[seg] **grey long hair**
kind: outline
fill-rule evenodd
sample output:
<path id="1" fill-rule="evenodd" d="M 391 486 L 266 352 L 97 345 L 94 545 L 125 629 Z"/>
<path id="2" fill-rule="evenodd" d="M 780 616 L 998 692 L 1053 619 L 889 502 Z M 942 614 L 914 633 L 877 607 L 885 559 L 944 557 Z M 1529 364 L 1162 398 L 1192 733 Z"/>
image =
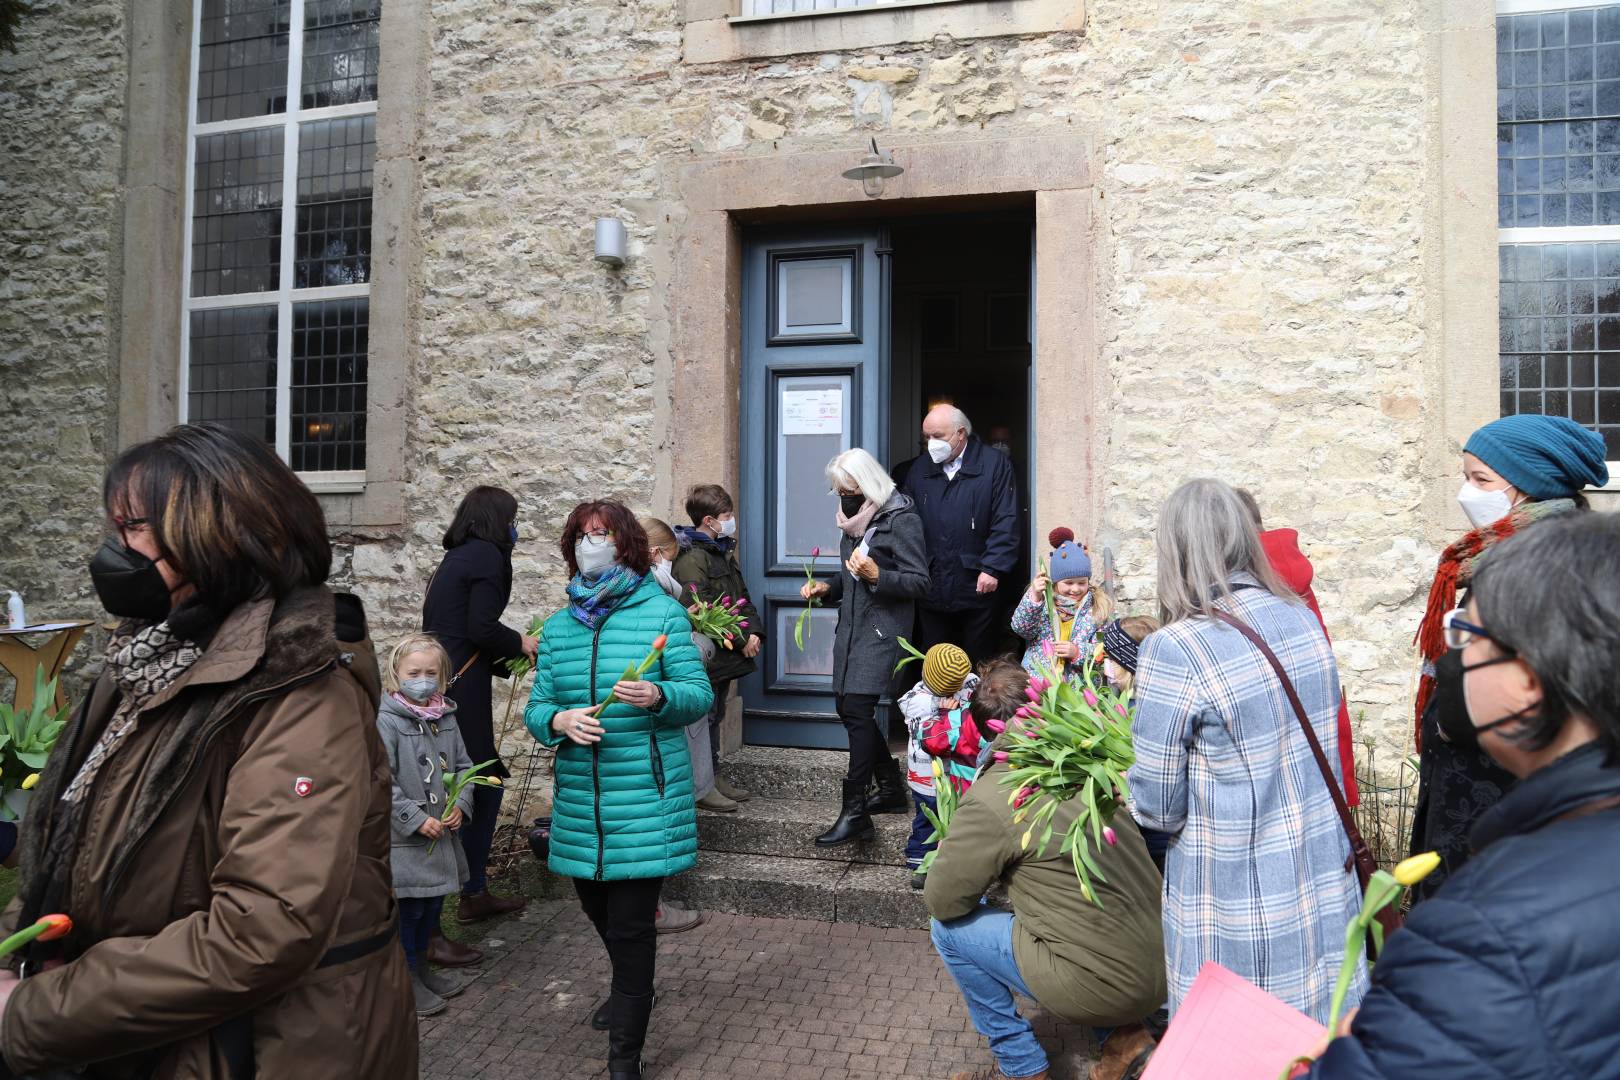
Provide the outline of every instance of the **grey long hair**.
<path id="1" fill-rule="evenodd" d="M 1252 575 L 1264 589 L 1285 600 L 1298 603 L 1300 598 L 1284 585 L 1265 556 L 1254 521 L 1235 490 L 1218 479 L 1204 478 L 1189 480 L 1171 494 L 1161 508 L 1155 540 L 1157 563 L 1157 592 L 1162 620 L 1165 625 L 1212 611 L 1217 605 L 1230 608 L 1232 600 L 1231 578 L 1240 572 Z"/>

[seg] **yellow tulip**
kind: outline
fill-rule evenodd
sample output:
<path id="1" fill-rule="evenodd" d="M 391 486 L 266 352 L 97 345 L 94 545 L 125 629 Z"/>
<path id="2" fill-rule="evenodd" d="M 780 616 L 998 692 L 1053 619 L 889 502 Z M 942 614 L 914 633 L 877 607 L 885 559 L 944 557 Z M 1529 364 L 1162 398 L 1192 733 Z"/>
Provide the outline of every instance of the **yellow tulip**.
<path id="1" fill-rule="evenodd" d="M 936 781 L 943 779 L 943 770 L 941 762 L 938 758 L 932 759 L 932 773 Z"/>
<path id="2" fill-rule="evenodd" d="M 1032 827 L 1024 833 L 1021 842 L 1021 847 L 1026 848 L 1028 847 L 1031 841 L 1033 831 L 1033 827 Z"/>
<path id="3" fill-rule="evenodd" d="M 1441 859 L 1437 852 L 1431 851 L 1409 857 L 1398 864 L 1393 871 L 1393 876 L 1400 885 L 1410 887 L 1421 881 L 1440 865 Z"/>
<path id="4" fill-rule="evenodd" d="M 502 782 L 501 778 L 494 776 L 490 776 L 486 778 L 487 782 L 490 786 L 502 786 Z"/>
<path id="5" fill-rule="evenodd" d="M 31 790 L 36 786 L 40 778 L 39 773 L 32 773 L 21 782 L 21 790 Z"/>

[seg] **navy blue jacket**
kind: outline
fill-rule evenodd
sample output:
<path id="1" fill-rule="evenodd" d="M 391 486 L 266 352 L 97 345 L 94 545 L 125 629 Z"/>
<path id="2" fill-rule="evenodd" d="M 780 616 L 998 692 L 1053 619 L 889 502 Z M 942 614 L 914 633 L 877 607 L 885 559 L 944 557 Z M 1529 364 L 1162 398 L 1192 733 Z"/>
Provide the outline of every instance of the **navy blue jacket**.
<path id="1" fill-rule="evenodd" d="M 1352 1037 L 1335 1039 L 1309 1076 L 1322 1080 L 1554 1080 L 1620 1078 L 1620 806 L 1581 814 L 1620 796 L 1620 762 L 1606 765 L 1601 747 L 1584 747 L 1520 781 L 1476 823 L 1472 836 L 1476 853 L 1433 897 L 1416 906 L 1403 929 L 1391 937 L 1352 1027 Z"/>
<path id="2" fill-rule="evenodd" d="M 929 564 L 930 594 L 922 604 L 930 609 L 956 611 L 994 603 L 995 593 L 979 595 L 976 590 L 979 572 L 989 573 L 1005 584 L 1018 560 L 1019 515 L 1015 473 L 1007 456 L 983 443 L 978 436 L 970 436 L 962 456 L 962 464 L 954 479 L 948 481 L 943 467 L 924 454 L 912 462 L 905 476 L 904 490 L 913 499 L 923 524 Z"/>

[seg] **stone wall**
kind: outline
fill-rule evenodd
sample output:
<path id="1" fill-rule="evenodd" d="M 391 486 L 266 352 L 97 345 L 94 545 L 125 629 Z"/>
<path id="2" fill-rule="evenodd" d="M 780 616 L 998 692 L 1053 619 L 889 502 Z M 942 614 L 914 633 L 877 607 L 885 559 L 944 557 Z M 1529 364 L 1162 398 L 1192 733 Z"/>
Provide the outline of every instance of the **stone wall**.
<path id="1" fill-rule="evenodd" d="M 1150 606 L 1153 514 L 1178 480 L 1213 473 L 1256 489 L 1272 522 L 1301 529 L 1353 702 L 1392 743 L 1405 738 L 1412 667 L 1408 644 L 1438 537 L 1417 512 L 1427 486 L 1423 450 L 1438 424 L 1424 288 L 1424 216 L 1432 191 L 1424 31 L 1412 1 L 1323 0 L 1301 19 L 1296 3 L 1098 0 L 1083 32 L 916 45 L 866 52 L 683 67 L 674 0 L 509 3 L 435 2 L 422 207 L 422 335 L 412 390 L 410 526 L 404 539 L 356 544 L 353 574 L 391 634 L 409 627 L 438 551 L 435 539 L 460 493 L 477 481 L 507 483 L 523 501 L 513 621 L 556 607 L 561 577 L 552 541 L 569 506 L 588 495 L 615 495 L 644 510 L 670 511 L 671 494 L 661 482 L 673 439 L 705 439 L 705 431 L 670 431 L 667 275 L 681 216 L 670 168 L 696 154 L 758 154 L 825 145 L 856 147 L 864 134 L 927 132 L 975 139 L 1079 127 L 1093 133 L 1098 155 L 1095 250 L 1073 253 L 1096 261 L 1107 447 L 1102 473 L 1105 508 L 1096 538 L 1116 548 L 1128 607 Z M 622 272 L 605 271 L 590 259 L 590 222 L 610 213 L 631 224 L 632 259 Z"/>
<path id="2" fill-rule="evenodd" d="M 117 267 L 122 243 L 121 172 L 125 115 L 125 5 L 117 0 L 36 0 L 20 25 L 17 53 L 0 52 L 0 434 L 0 501 L 7 515 L 0 537 L 0 584 L 22 591 L 32 620 L 101 617 L 84 566 L 101 539 L 100 483 L 114 431 Z M 82 666 L 95 651 L 81 646 L 74 665 Z"/>

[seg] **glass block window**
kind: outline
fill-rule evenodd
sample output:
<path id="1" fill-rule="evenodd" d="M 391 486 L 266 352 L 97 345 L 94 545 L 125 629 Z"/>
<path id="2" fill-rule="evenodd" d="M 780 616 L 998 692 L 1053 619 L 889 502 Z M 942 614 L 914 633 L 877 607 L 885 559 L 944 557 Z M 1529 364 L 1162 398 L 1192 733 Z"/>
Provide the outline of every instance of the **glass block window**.
<path id="1" fill-rule="evenodd" d="M 1532 413 L 1567 416 L 1603 434 L 1612 460 L 1620 461 L 1620 3 L 1603 5 L 1569 0 L 1500 0 L 1497 23 L 1500 406 L 1503 414 Z"/>
<path id="2" fill-rule="evenodd" d="M 380 0 L 198 0 L 196 76 L 192 96 L 186 314 L 182 370 L 184 419 L 222 421 L 263 436 L 298 470 L 345 483 L 364 478 L 373 172 L 375 162 Z"/>

